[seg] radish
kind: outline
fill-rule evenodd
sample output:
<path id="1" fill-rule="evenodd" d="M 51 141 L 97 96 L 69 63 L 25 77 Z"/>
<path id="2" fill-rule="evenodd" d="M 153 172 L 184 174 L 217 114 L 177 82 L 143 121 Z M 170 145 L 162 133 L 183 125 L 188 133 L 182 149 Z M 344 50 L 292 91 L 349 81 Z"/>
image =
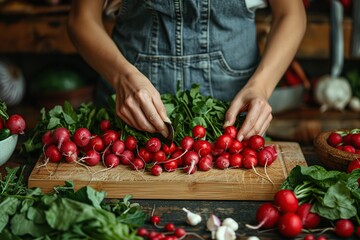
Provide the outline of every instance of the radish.
<path id="1" fill-rule="evenodd" d="M 257 156 L 257 152 L 253 149 L 249 147 L 245 147 L 241 152 L 241 153 L 244 157 L 248 155 L 252 155 Z"/>
<path id="2" fill-rule="evenodd" d="M 178 150 L 176 151 L 171 155 L 171 159 L 173 159 L 177 161 L 177 165 L 179 166 L 183 166 L 184 164 L 183 158 L 184 152 L 182 150 Z"/>
<path id="3" fill-rule="evenodd" d="M 222 134 L 222 135 L 218 137 L 216 141 L 216 145 L 218 148 L 226 150 L 232 145 L 233 139 L 229 134 Z"/>
<path id="4" fill-rule="evenodd" d="M 343 137 L 343 145 L 351 145 L 351 143 L 352 133 L 349 133 L 344 136 Z"/>
<path id="5" fill-rule="evenodd" d="M 199 156 L 202 157 L 203 157 L 211 153 L 211 146 L 210 142 L 209 142 L 205 140 L 199 139 L 200 140 L 196 140 L 193 144 L 193 150 L 198 153 Z"/>
<path id="6" fill-rule="evenodd" d="M 163 144 L 161 149 L 165 152 L 165 154 L 169 155 L 173 153 L 176 149 L 176 147 L 174 143 L 172 142 L 170 146 L 170 148 L 167 144 Z"/>
<path id="7" fill-rule="evenodd" d="M 243 146 L 242 142 L 236 139 L 234 139 L 232 144 L 229 148 L 228 151 L 233 154 L 238 153 L 239 153 L 243 150 Z"/>
<path id="8" fill-rule="evenodd" d="M 100 130 L 103 132 L 105 132 L 110 129 L 111 125 L 110 120 L 105 119 L 101 121 L 99 127 L 100 125 Z"/>
<path id="9" fill-rule="evenodd" d="M 356 150 L 352 145 L 344 145 L 342 148 L 342 150 L 350 153 L 355 153 L 355 149 Z"/>
<path id="10" fill-rule="evenodd" d="M 333 229 L 336 235 L 340 237 L 346 238 L 351 236 L 354 232 L 354 226 L 352 222 L 350 220 L 346 219 L 340 219 L 336 221 L 334 229 Z"/>
<path id="11" fill-rule="evenodd" d="M 206 131 L 205 127 L 204 127 L 201 125 L 197 125 L 195 126 L 194 126 L 192 130 L 192 134 L 193 138 L 197 139 L 201 139 L 205 137 L 206 133 Z"/>
<path id="12" fill-rule="evenodd" d="M 166 223 L 164 227 L 164 230 L 168 232 L 174 232 L 175 228 L 175 225 L 172 223 Z"/>
<path id="13" fill-rule="evenodd" d="M 43 146 L 51 145 L 53 143 L 52 140 L 52 131 L 50 130 L 46 131 L 42 136 L 42 141 L 41 139 Z"/>
<path id="14" fill-rule="evenodd" d="M 230 162 L 229 159 L 223 156 L 220 156 L 216 159 L 215 164 L 219 169 L 225 169 L 229 167 L 230 166 Z"/>
<path id="15" fill-rule="evenodd" d="M 251 229 L 267 228 L 272 228 L 277 224 L 280 214 L 278 210 L 273 204 L 269 202 L 264 202 L 266 203 L 261 204 L 256 213 L 256 220 L 258 224 L 259 225 L 254 226 L 246 224 L 246 228 L 247 227 Z"/>
<path id="16" fill-rule="evenodd" d="M 133 151 L 136 150 L 137 145 L 137 141 L 135 137 L 131 135 L 127 136 L 129 137 L 126 137 L 125 141 L 124 141 L 126 149 Z"/>
<path id="17" fill-rule="evenodd" d="M 89 144 L 91 137 L 91 133 L 87 128 L 81 127 L 83 128 L 78 128 L 74 133 L 72 138 L 75 143 L 78 147 L 84 147 Z"/>
<path id="18" fill-rule="evenodd" d="M 176 228 L 174 232 L 174 235 L 179 238 L 183 238 L 186 234 L 186 231 L 182 228 Z"/>
<path id="19" fill-rule="evenodd" d="M 158 152 L 161 148 L 161 142 L 158 138 L 154 137 L 146 141 L 145 146 L 146 150 L 152 153 Z"/>
<path id="20" fill-rule="evenodd" d="M 357 148 L 355 149 L 360 149 L 360 133 L 354 133 L 351 137 L 350 141 L 353 147 Z"/>
<path id="21" fill-rule="evenodd" d="M 240 154 L 238 153 L 234 153 L 236 154 L 231 155 L 229 159 L 230 165 L 231 167 L 236 168 L 241 168 L 243 164 L 243 156 Z"/>
<path id="22" fill-rule="evenodd" d="M 161 163 L 166 161 L 166 154 L 161 150 L 158 151 L 154 153 L 153 153 L 152 157 L 152 161 L 155 162 Z"/>
<path id="23" fill-rule="evenodd" d="M 315 229 L 319 224 L 321 219 L 319 215 L 316 213 L 311 212 L 312 204 L 308 203 L 302 203 L 298 208 L 296 212 L 297 214 L 300 218 L 302 222 L 304 228 L 311 229 Z"/>
<path id="24" fill-rule="evenodd" d="M 101 158 L 100 153 L 99 153 L 95 150 L 92 149 L 86 152 L 84 157 L 81 159 L 84 159 L 85 163 L 89 166 L 93 166 L 97 165 L 100 161 Z"/>
<path id="25" fill-rule="evenodd" d="M 191 166 L 192 165 L 188 165 L 186 166 L 185 166 L 183 170 L 184 170 L 185 173 L 190 174 L 194 174 L 197 170 L 197 165 Z"/>
<path id="26" fill-rule="evenodd" d="M 106 156 L 104 161 L 104 165 L 109 168 L 114 168 L 119 165 L 120 162 L 119 157 L 112 153 Z"/>
<path id="27" fill-rule="evenodd" d="M 199 169 L 202 171 L 210 171 L 208 170 L 212 169 L 212 159 L 206 156 L 201 158 L 200 159 L 198 165 Z"/>
<path id="28" fill-rule="evenodd" d="M 299 216 L 296 214 L 292 212 L 287 212 L 285 213 L 279 217 L 278 224 L 278 229 L 281 235 L 285 236 L 286 237 L 295 237 L 299 235 L 301 233 L 302 229 L 302 222 Z"/>
<path id="29" fill-rule="evenodd" d="M 123 141 L 119 139 L 118 139 L 116 140 L 115 140 L 111 146 L 111 150 L 115 155 L 120 156 L 122 154 L 125 149 L 125 145 Z"/>
<path id="30" fill-rule="evenodd" d="M 183 150 L 187 151 L 191 150 L 194 143 L 194 139 L 192 137 L 188 136 L 184 136 L 180 142 L 180 145 Z"/>
<path id="31" fill-rule="evenodd" d="M 340 133 L 334 132 L 330 133 L 330 134 L 327 139 L 327 143 L 331 146 L 333 147 L 337 147 L 339 145 L 343 142 L 343 138 Z"/>
<path id="32" fill-rule="evenodd" d="M 280 212 L 285 213 L 290 212 L 294 213 L 297 211 L 298 207 L 298 200 L 295 195 L 294 192 L 288 189 L 284 189 L 277 191 L 274 196 L 274 202 L 275 206 L 277 206 Z"/>
<path id="33" fill-rule="evenodd" d="M 118 139 L 119 139 L 119 135 L 117 131 L 113 130 L 107 130 L 107 132 L 106 130 L 102 136 L 102 139 L 104 143 L 105 146 L 109 146 L 110 145 Z"/>
<path id="34" fill-rule="evenodd" d="M 274 157 L 273 153 L 268 150 L 265 147 L 258 152 L 257 157 L 259 166 L 266 167 L 264 166 L 269 166 L 273 163 L 274 159 Z"/>
<path id="35" fill-rule="evenodd" d="M 354 160 L 349 163 L 347 169 L 347 173 L 350 173 L 354 170 L 360 168 L 360 158 L 358 158 Z"/>
<path id="36" fill-rule="evenodd" d="M 44 156 L 45 154 L 46 159 L 47 159 L 51 162 L 57 163 L 61 161 L 62 156 L 58 148 L 54 145 L 48 145 L 45 149 Z"/>
<path id="37" fill-rule="evenodd" d="M 78 157 L 78 153 L 76 152 L 74 153 L 70 154 L 72 155 L 65 156 L 65 161 L 69 163 L 72 163 L 77 161 Z"/>
<path id="38" fill-rule="evenodd" d="M 52 135 L 53 141 L 56 145 L 57 144 L 58 149 L 60 149 L 63 142 L 71 140 L 70 139 L 70 133 L 68 129 L 64 127 L 59 127 L 54 130 Z"/>
<path id="39" fill-rule="evenodd" d="M 153 165 L 155 166 L 151 167 L 151 171 L 152 175 L 157 176 L 159 176 L 162 172 L 163 170 L 161 166 L 159 165 Z"/>
<path id="40" fill-rule="evenodd" d="M 171 160 L 173 161 L 166 161 L 164 164 L 164 169 L 169 172 L 173 172 L 174 171 L 178 168 L 178 164 L 176 160 Z"/>
<path id="41" fill-rule="evenodd" d="M 131 163 L 131 166 L 133 170 L 140 170 L 144 168 L 145 167 L 145 163 L 141 158 L 137 157 L 135 157 Z"/>
<path id="42" fill-rule="evenodd" d="M 189 151 L 185 153 L 183 157 L 184 165 L 187 166 L 196 166 L 198 164 L 199 160 L 199 155 L 194 151 Z"/>
<path id="43" fill-rule="evenodd" d="M 257 157 L 254 155 L 250 154 L 243 156 L 243 166 L 244 168 L 249 169 L 253 168 L 253 169 L 257 166 L 258 162 Z"/>
<path id="44" fill-rule="evenodd" d="M 74 142 L 70 141 L 67 141 L 63 143 L 60 149 L 61 154 L 64 156 L 69 156 L 75 153 L 76 155 L 77 151 L 77 146 Z"/>
<path id="45" fill-rule="evenodd" d="M 145 147 L 141 147 L 138 152 L 138 154 L 137 154 L 139 158 L 143 160 L 145 163 L 149 163 L 152 159 L 152 155 L 148 150 L 147 151 Z"/>
<path id="46" fill-rule="evenodd" d="M 5 122 L 5 127 L 9 129 L 11 134 L 18 134 L 22 135 L 25 134 L 26 123 L 24 119 L 21 115 L 17 114 L 12 114 Z"/>
<path id="47" fill-rule="evenodd" d="M 265 148 L 266 150 L 271 152 L 273 156 L 273 161 L 276 160 L 276 159 L 278 155 L 278 154 L 274 145 L 267 145 L 269 146 L 264 146 L 264 150 Z"/>
<path id="48" fill-rule="evenodd" d="M 142 227 L 141 227 L 137 229 L 137 235 L 146 239 L 146 237 L 147 237 L 149 233 L 147 229 Z"/>
<path id="49" fill-rule="evenodd" d="M 120 161 L 121 163 L 125 165 L 129 165 L 133 160 L 134 159 L 134 155 L 133 151 L 127 149 L 126 148 L 120 156 L 119 155 Z"/>
<path id="50" fill-rule="evenodd" d="M 265 143 L 265 139 L 260 135 L 254 135 L 249 138 L 249 147 L 250 147 L 255 150 L 258 151 L 264 147 Z"/>
<path id="51" fill-rule="evenodd" d="M 98 152 L 99 152 L 103 151 L 105 146 L 104 147 L 104 143 L 101 137 L 97 135 L 93 135 L 90 140 L 88 145 L 87 145 L 90 151 L 90 149 L 92 149 Z"/>
<path id="52" fill-rule="evenodd" d="M 229 135 L 233 138 L 235 139 L 237 134 L 237 130 L 235 126 L 227 126 L 224 130 L 224 134 L 228 134 Z"/>

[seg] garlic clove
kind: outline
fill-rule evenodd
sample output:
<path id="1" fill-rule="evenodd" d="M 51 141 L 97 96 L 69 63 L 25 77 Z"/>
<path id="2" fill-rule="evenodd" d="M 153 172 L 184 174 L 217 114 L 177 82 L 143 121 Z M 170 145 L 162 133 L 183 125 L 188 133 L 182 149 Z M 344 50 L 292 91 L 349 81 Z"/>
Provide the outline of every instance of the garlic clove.
<path id="1" fill-rule="evenodd" d="M 261 240 L 256 236 L 251 236 L 246 239 L 248 240 Z"/>
<path id="2" fill-rule="evenodd" d="M 231 228 L 227 226 L 221 226 L 217 229 L 216 234 L 216 240 L 234 240 L 236 239 L 236 235 L 234 230 Z"/>
<path id="3" fill-rule="evenodd" d="M 219 226 L 220 228 L 221 223 L 220 219 L 215 215 L 213 214 L 212 213 L 207 221 L 206 225 L 208 230 L 211 231 L 211 237 L 212 235 L 211 239 L 214 239 L 215 237 L 216 230 L 217 230 Z"/>
<path id="4" fill-rule="evenodd" d="M 354 111 L 356 112 L 360 112 L 360 98 L 359 98 L 355 96 L 353 96 L 350 101 L 349 104 L 349 108 Z"/>
<path id="5" fill-rule="evenodd" d="M 202 220 L 201 216 L 198 214 L 196 214 L 190 211 L 185 208 L 181 209 L 187 213 L 187 217 L 186 222 L 190 225 L 194 226 L 200 223 Z"/>
<path id="6" fill-rule="evenodd" d="M 233 219 L 231 218 L 227 218 L 223 220 L 222 224 L 223 226 L 227 226 L 231 228 L 235 231 L 237 231 L 239 227 L 238 223 Z"/>

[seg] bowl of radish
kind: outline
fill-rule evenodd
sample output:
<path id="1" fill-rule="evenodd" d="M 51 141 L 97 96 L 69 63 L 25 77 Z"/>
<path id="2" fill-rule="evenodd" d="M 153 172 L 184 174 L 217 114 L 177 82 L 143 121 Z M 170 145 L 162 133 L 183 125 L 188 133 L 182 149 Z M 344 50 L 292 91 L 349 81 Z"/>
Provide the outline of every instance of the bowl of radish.
<path id="1" fill-rule="evenodd" d="M 315 151 L 319 160 L 327 169 L 334 170 L 346 171 L 349 163 L 356 159 L 360 158 L 360 129 L 343 129 L 341 130 L 332 130 L 321 133 L 315 137 L 314 141 L 314 145 Z"/>
<path id="2" fill-rule="evenodd" d="M 9 160 L 13 153 L 17 144 L 18 139 L 18 135 L 17 134 L 13 134 L 1 141 L 0 142 L 0 166 L 1 166 L 7 162 Z"/>

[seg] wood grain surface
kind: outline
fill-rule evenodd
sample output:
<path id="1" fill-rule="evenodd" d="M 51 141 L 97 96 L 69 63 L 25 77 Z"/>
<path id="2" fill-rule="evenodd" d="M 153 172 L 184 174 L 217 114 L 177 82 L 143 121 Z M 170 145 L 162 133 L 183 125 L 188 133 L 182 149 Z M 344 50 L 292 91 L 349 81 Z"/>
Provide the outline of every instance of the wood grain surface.
<path id="1" fill-rule="evenodd" d="M 200 200 L 271 200 L 273 196 L 289 173 L 296 165 L 306 166 L 307 164 L 299 144 L 295 142 L 267 142 L 266 145 L 275 144 L 278 153 L 278 157 L 271 166 L 267 167 L 266 171 L 269 177 L 267 179 L 264 167 L 256 167 L 256 172 L 252 169 L 230 169 L 222 170 L 214 168 L 206 172 L 198 171 L 190 175 L 186 174 L 180 169 L 174 172 L 164 172 L 159 176 L 152 176 L 149 172 L 137 171 L 130 169 L 129 166 L 121 165 L 112 169 L 107 169 L 101 164 L 91 167 L 74 163 L 68 163 L 64 162 L 56 163 L 48 163 L 44 166 L 44 160 L 41 156 L 32 171 L 28 179 L 28 183 L 29 187 L 39 187 L 45 192 L 51 192 L 54 186 L 63 185 L 65 180 L 72 180 L 75 184 L 75 189 L 88 185 L 100 191 L 107 191 L 107 198 L 120 198 L 127 194 L 131 194 L 135 199 L 159 199 Z"/>

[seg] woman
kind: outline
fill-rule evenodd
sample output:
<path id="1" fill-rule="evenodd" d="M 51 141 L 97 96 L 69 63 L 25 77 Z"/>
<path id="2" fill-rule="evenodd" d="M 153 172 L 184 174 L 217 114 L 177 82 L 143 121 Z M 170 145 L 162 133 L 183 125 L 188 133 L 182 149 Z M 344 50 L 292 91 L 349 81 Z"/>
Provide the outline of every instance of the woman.
<path id="1" fill-rule="evenodd" d="M 271 109 L 268 100 L 294 56 L 305 32 L 306 24 L 306 16 L 302 0 L 269 0 L 272 16 L 271 28 L 263 55 L 260 60 L 256 37 L 255 10 L 248 5 L 260 1 L 230 0 L 129 0 L 116 1 L 94 0 L 73 0 L 69 18 L 69 33 L 80 54 L 107 82 L 109 88 L 116 92 L 116 109 L 118 116 L 128 124 L 140 130 L 151 132 L 159 132 L 165 136 L 168 134 L 164 121 L 168 121 L 165 109 L 159 95 L 166 92 L 176 92 L 178 82 L 183 89 L 189 89 L 193 83 L 200 83 L 202 94 L 209 95 L 224 101 L 232 101 L 225 117 L 224 127 L 234 124 L 239 113 L 247 112 L 245 120 L 237 135 L 238 140 L 246 139 L 255 134 L 264 134 L 272 119 Z M 107 33 L 103 24 L 103 9 L 107 9 L 116 6 L 116 23 L 111 38 Z"/>

